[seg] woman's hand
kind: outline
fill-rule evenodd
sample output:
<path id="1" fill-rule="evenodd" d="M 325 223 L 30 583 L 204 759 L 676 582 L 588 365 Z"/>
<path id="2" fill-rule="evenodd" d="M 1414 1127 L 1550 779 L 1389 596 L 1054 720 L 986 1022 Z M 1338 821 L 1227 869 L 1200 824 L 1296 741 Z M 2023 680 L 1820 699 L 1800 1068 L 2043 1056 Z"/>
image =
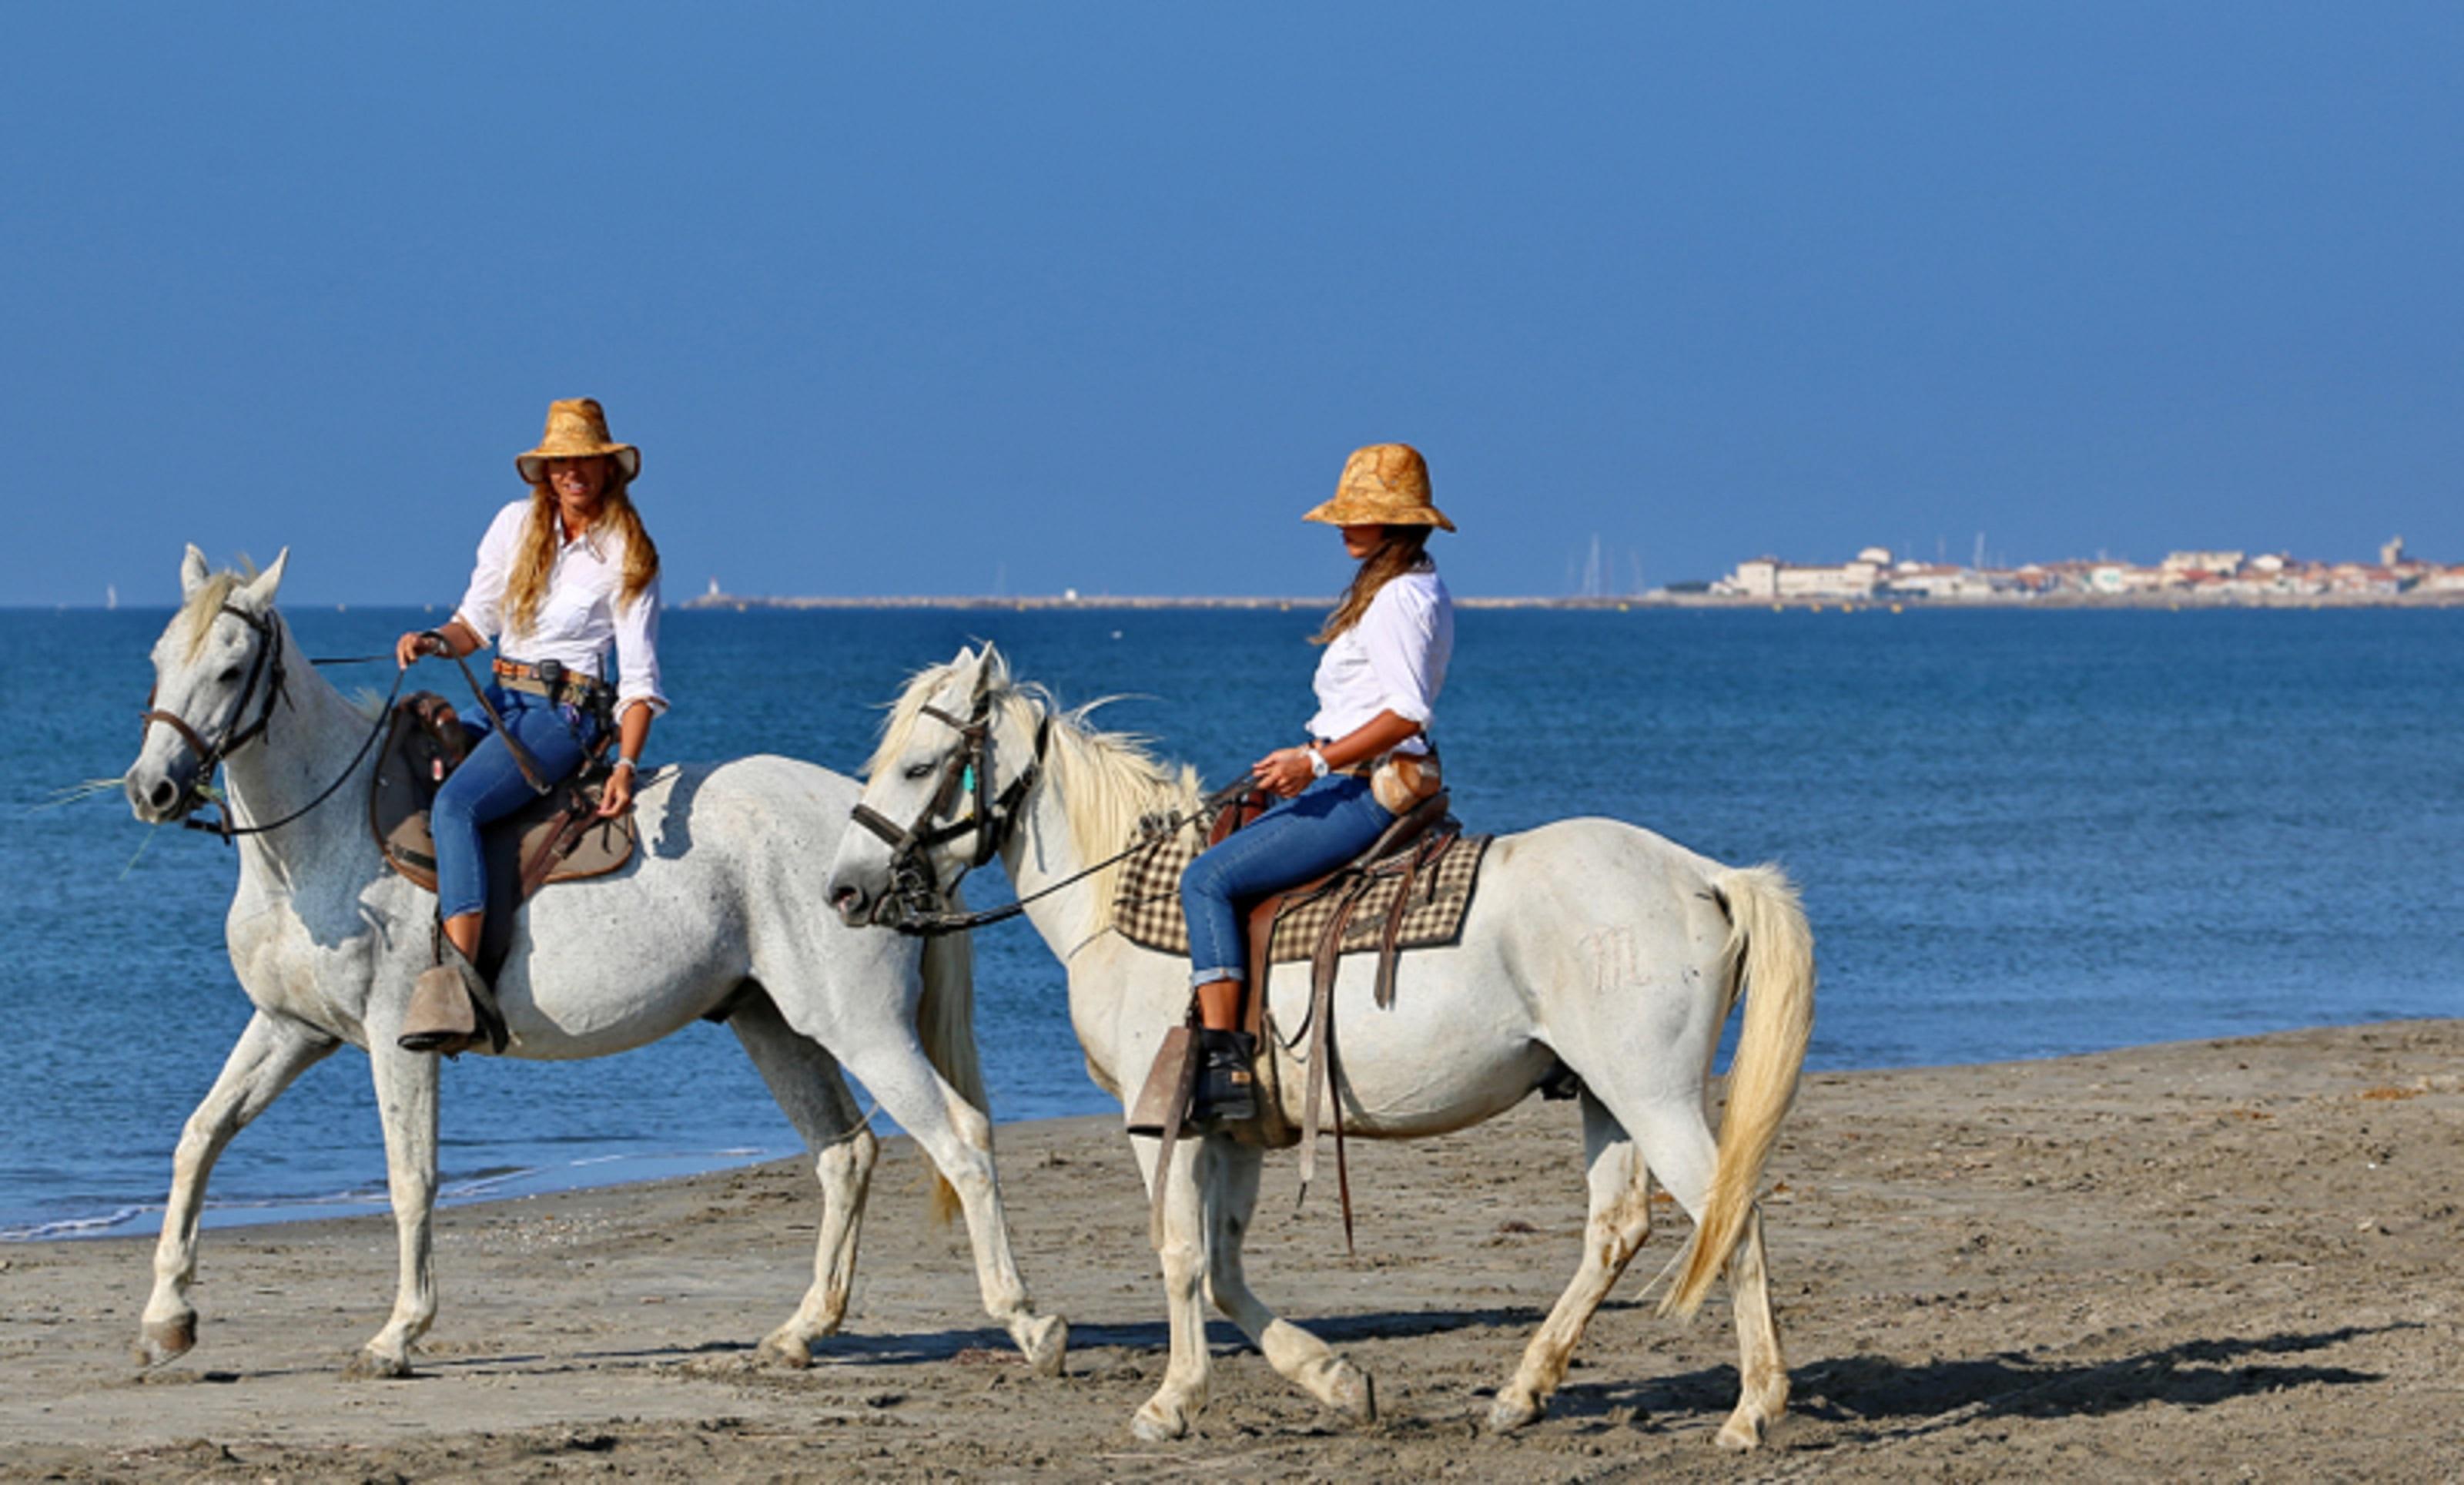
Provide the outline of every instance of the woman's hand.
<path id="1" fill-rule="evenodd" d="M 1275 750 L 1252 765 L 1251 771 L 1261 787 L 1282 798 L 1293 797 L 1309 787 L 1315 780 L 1313 765 L 1306 749 L 1294 747 Z"/>
<path id="2" fill-rule="evenodd" d="M 398 668 L 407 669 L 423 655 L 443 653 L 435 642 L 437 637 L 432 631 L 405 632 L 397 641 L 396 654 Z"/>
<path id="3" fill-rule="evenodd" d="M 630 809 L 633 797 L 636 766 L 621 761 L 613 769 L 604 787 L 597 813 L 600 818 L 611 818 L 622 814 Z"/>

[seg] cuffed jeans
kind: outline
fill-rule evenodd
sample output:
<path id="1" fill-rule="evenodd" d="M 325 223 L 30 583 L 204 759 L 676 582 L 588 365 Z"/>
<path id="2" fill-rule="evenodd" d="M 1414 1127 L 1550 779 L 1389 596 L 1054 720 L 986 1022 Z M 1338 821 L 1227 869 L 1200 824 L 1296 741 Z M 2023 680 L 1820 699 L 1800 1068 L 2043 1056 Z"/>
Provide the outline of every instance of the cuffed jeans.
<path id="1" fill-rule="evenodd" d="M 1275 891 L 1309 880 L 1346 863 L 1367 849 L 1397 817 L 1376 801 L 1366 779 L 1338 774 L 1317 782 L 1299 795 L 1277 804 L 1259 818 L 1194 859 L 1181 877 L 1180 894 L 1190 940 L 1193 986 L 1243 978 L 1246 953 L 1240 904 L 1252 903 Z"/>
<path id="2" fill-rule="evenodd" d="M 473 749 L 440 787 L 431 806 L 430 826 L 436 849 L 439 914 L 444 920 L 482 911 L 487 903 L 487 872 L 481 842 L 481 827 L 510 814 L 537 798 L 512 753 L 482 713 L 464 717 L 465 729 L 476 739 Z M 488 698 L 547 782 L 562 780 L 577 771 L 597 733 L 597 720 L 574 707 L 558 705 L 539 696 L 489 685 Z"/>

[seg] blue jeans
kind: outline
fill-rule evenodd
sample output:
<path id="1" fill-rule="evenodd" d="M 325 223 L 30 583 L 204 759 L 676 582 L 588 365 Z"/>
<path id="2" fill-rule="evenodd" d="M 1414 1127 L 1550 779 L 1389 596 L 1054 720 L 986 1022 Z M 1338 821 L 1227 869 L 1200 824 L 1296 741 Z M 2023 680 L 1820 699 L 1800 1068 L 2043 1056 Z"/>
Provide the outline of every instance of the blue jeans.
<path id="1" fill-rule="evenodd" d="M 1191 948 L 1193 986 L 1243 976 L 1245 944 L 1239 906 L 1332 871 L 1367 849 L 1397 818 L 1374 798 L 1367 780 L 1338 774 L 1317 782 L 1298 796 L 1283 801 L 1217 846 L 1202 852 L 1182 874 L 1180 893 Z"/>
<path id="2" fill-rule="evenodd" d="M 436 853 L 440 918 L 449 919 L 484 910 L 487 895 L 487 875 L 480 828 L 517 810 L 537 798 L 502 738 L 497 736 L 483 712 L 464 719 L 465 729 L 477 741 L 473 750 L 440 787 L 431 806 L 430 823 Z M 578 770 L 598 730 L 596 719 L 572 707 L 557 705 L 538 695 L 489 685 L 488 698 L 547 781 L 561 781 Z"/>

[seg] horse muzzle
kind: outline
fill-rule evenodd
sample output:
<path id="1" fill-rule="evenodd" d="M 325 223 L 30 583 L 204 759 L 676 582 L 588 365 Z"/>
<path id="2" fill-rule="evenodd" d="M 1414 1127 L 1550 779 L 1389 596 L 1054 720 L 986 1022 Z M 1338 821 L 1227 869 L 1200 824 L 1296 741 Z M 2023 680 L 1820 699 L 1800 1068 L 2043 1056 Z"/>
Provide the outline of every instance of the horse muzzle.
<path id="1" fill-rule="evenodd" d="M 149 768 L 142 763 L 123 777 L 123 788 L 136 820 L 150 825 L 168 824 L 187 816 L 202 802 L 194 767 L 176 765 Z"/>

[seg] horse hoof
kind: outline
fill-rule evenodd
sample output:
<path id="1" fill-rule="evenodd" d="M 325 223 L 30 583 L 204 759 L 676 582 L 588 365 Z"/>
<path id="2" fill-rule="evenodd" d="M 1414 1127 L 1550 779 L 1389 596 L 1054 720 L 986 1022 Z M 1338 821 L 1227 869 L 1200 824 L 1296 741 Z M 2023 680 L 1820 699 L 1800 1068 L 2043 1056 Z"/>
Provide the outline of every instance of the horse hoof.
<path id="1" fill-rule="evenodd" d="M 194 1311 L 189 1311 L 169 1319 L 145 1321 L 142 1327 L 140 1340 L 133 1347 L 135 1358 L 140 1364 L 148 1366 L 159 1365 L 191 1350 L 196 1342 L 197 1317 Z"/>
<path id="2" fill-rule="evenodd" d="M 346 1380 L 359 1381 L 403 1379 L 412 1375 L 407 1355 L 388 1356 L 366 1348 L 355 1353 L 346 1364 L 343 1373 Z"/>
<path id="3" fill-rule="evenodd" d="M 1177 1411 L 1168 1413 L 1151 1402 L 1138 1410 L 1132 1420 L 1132 1430 L 1134 1436 L 1147 1443 L 1164 1443 L 1177 1440 L 1187 1433 L 1186 1418 Z"/>
<path id="4" fill-rule="evenodd" d="M 1376 1413 L 1373 1380 L 1368 1373 L 1345 1363 L 1332 1378 L 1327 1401 L 1330 1406 L 1355 1425 L 1365 1427 L 1375 1423 Z"/>
<path id="5" fill-rule="evenodd" d="M 1067 1345 L 1068 1329 L 1065 1319 L 1059 1316 L 1036 1317 L 1026 1323 L 1021 1347 L 1035 1376 L 1057 1377 L 1063 1374 Z"/>
<path id="6" fill-rule="evenodd" d="M 800 1334 L 782 1329 L 764 1339 L 756 1349 L 756 1359 L 759 1363 L 776 1367 L 798 1370 L 808 1369 L 812 1363 L 810 1342 Z"/>
<path id="7" fill-rule="evenodd" d="M 1500 1392 L 1494 1400 L 1487 1415 L 1486 1426 L 1491 1432 L 1503 1434 L 1527 1426 L 1539 1420 L 1546 1415 L 1546 1404 L 1535 1397 L 1518 1395 L 1510 1392 Z"/>
<path id="8" fill-rule="evenodd" d="M 1733 1414 L 1716 1435 L 1715 1442 L 1721 1450 L 1735 1452 L 1750 1452 L 1760 1446 L 1762 1434 L 1760 1420 Z"/>

